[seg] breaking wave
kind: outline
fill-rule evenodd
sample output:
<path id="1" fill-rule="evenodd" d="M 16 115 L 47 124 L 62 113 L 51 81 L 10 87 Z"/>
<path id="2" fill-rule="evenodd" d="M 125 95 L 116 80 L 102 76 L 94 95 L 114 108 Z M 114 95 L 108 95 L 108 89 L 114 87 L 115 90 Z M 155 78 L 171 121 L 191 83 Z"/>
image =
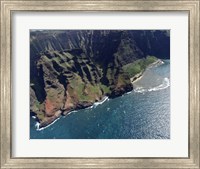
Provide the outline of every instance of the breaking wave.
<path id="1" fill-rule="evenodd" d="M 38 122 L 35 123 L 35 127 L 37 131 L 41 131 L 47 128 L 52 125 L 58 120 L 61 118 L 58 118 L 56 119 L 50 124 L 44 127 L 40 128 L 40 123 Z M 106 96 L 103 98 L 103 99 L 97 102 L 96 102 L 91 106 L 85 109 L 87 109 L 94 108 L 101 104 L 102 104 L 106 101 L 110 99 Z M 77 112 L 77 110 L 74 110 L 70 112 L 69 111 L 68 115 L 72 113 Z"/>
<path id="2" fill-rule="evenodd" d="M 106 96 L 100 101 L 96 102 L 91 106 L 88 108 L 94 108 L 101 104 L 102 104 L 106 101 L 110 99 Z"/>
<path id="3" fill-rule="evenodd" d="M 61 118 L 58 118 L 56 119 L 50 124 L 44 127 L 40 128 L 40 123 L 38 122 L 35 123 L 35 127 L 37 131 L 41 131 L 47 128 L 52 125 Z"/>
<path id="4" fill-rule="evenodd" d="M 134 92 L 139 93 L 149 92 L 162 90 L 168 88 L 170 86 L 170 82 L 169 78 L 164 78 L 162 84 L 159 85 L 155 87 L 150 88 L 138 87 L 134 89 Z"/>

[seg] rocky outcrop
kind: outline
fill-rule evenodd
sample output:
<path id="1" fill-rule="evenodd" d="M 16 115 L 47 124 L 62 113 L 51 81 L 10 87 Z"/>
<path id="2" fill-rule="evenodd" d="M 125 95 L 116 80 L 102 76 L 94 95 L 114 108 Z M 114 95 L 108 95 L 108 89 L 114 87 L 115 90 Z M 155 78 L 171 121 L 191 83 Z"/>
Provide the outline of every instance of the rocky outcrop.
<path id="1" fill-rule="evenodd" d="M 112 30 L 87 30 L 49 31 L 45 30 L 43 31 L 31 31 L 30 36 L 30 79 L 31 83 L 30 90 L 30 105 L 31 113 L 35 115 L 40 123 L 40 127 L 44 127 L 52 122 L 61 115 L 65 115 L 73 110 L 85 108 L 94 104 L 94 102 L 99 101 L 105 96 L 111 97 L 112 98 L 120 96 L 125 93 L 132 90 L 132 86 L 129 75 L 124 71 L 123 66 L 145 57 L 149 54 L 154 55 L 158 57 L 169 58 L 169 36 L 167 31 L 128 31 L 122 30 L 118 31 Z"/>

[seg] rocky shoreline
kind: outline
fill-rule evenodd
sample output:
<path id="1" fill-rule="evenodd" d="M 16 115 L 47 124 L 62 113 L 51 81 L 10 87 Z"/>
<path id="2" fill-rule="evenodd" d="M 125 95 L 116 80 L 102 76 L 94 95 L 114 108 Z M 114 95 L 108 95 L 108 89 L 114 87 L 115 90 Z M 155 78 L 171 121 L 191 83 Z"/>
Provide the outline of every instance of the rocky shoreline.
<path id="1" fill-rule="evenodd" d="M 157 59 L 154 63 L 150 64 L 146 69 L 142 71 L 131 78 L 130 79 L 131 83 L 134 84 L 134 83 L 142 78 L 143 74 L 145 71 L 147 69 L 152 67 L 157 66 L 164 64 L 164 63 L 161 59 Z"/>
<path id="2" fill-rule="evenodd" d="M 113 98 L 111 97 L 103 96 L 103 98 L 97 102 L 92 103 L 88 104 L 86 104 L 83 106 L 77 109 L 74 109 L 70 111 L 62 110 L 60 110 L 56 111 L 54 115 L 49 118 L 47 119 L 49 120 L 43 121 L 41 122 L 37 121 L 37 129 L 40 130 L 43 128 L 45 128 L 52 124 L 56 120 L 62 116 L 65 116 L 71 113 L 71 112 L 86 108 L 91 107 L 92 107 L 96 104 L 100 103 L 100 104 L 104 102 L 106 97 L 108 98 L 106 99 Z M 161 59 L 157 59 L 154 63 L 150 64 L 147 68 L 134 76 L 135 77 L 130 78 L 130 82 L 133 84 L 137 81 L 141 79 L 145 70 L 154 66 L 158 66 L 164 63 Z M 129 92 L 131 91 L 128 91 L 125 93 Z"/>
<path id="3" fill-rule="evenodd" d="M 35 116 L 40 128 L 42 128 L 51 124 L 60 117 L 67 115 L 73 111 L 90 107 L 96 103 L 101 102 L 104 97 L 115 98 L 133 90 L 133 86 L 130 80 L 131 77 L 133 82 L 134 81 L 142 77 L 141 70 L 143 70 L 156 59 L 156 56 L 165 56 L 160 58 L 164 59 L 169 57 L 168 50 L 170 46 L 170 39 L 167 31 L 131 30 L 44 30 L 38 31 L 33 29 L 30 33 L 30 115 Z M 141 73 L 133 78 L 134 74 Z"/>
<path id="4" fill-rule="evenodd" d="M 148 68 L 150 68 L 154 66 L 159 66 L 165 63 L 160 59 L 157 59 L 156 61 L 148 66 Z"/>
<path id="5" fill-rule="evenodd" d="M 41 130 L 46 128 L 52 124 L 58 119 L 62 116 L 66 116 L 70 114 L 75 111 L 80 110 L 80 109 L 75 109 L 71 111 L 67 111 L 63 110 L 64 111 L 58 110 L 53 117 L 52 115 L 51 118 L 50 118 L 46 121 L 39 122 L 37 119 L 36 126 L 37 130 Z M 97 102 L 94 102 L 92 105 L 88 106 L 87 106 L 83 108 L 82 109 L 86 108 L 90 108 L 91 106 L 91 108 L 95 107 L 100 104 L 103 104 L 106 100 L 110 100 L 109 99 L 106 95 L 104 98 L 103 96 L 103 99 Z M 34 117 L 35 119 L 35 116 Z"/>
<path id="6" fill-rule="evenodd" d="M 130 78 L 130 80 L 132 84 L 141 79 L 143 75 L 144 71 L 143 71 L 139 73 L 134 76 L 135 77 Z"/>

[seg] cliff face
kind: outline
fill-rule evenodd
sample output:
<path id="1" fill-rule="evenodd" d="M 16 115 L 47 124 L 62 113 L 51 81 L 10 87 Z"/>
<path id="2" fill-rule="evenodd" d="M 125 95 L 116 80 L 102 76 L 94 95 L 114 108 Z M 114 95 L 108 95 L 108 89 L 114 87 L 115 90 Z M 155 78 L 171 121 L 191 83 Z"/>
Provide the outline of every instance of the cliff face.
<path id="1" fill-rule="evenodd" d="M 168 31 L 140 31 L 110 30 L 88 30 L 46 31 L 31 31 L 30 36 L 30 75 L 31 87 L 30 106 L 31 111 L 37 118 L 40 123 L 40 127 L 46 126 L 62 114 L 66 114 L 72 110 L 84 108 L 90 106 L 95 102 L 101 100 L 104 96 L 115 97 L 119 96 L 133 89 L 128 74 L 124 71 L 123 66 L 139 59 L 144 58 L 148 55 L 153 55 L 157 57 L 166 59 L 169 58 L 169 49 L 170 43 Z"/>

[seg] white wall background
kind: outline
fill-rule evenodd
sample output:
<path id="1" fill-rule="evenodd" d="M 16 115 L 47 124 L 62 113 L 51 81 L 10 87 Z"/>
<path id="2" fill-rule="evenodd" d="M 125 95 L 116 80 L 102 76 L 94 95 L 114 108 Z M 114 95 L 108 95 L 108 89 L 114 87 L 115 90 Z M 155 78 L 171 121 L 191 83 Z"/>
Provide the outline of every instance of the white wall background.
<path id="1" fill-rule="evenodd" d="M 187 157 L 188 155 L 188 13 L 184 12 L 160 12 L 152 13 L 138 12 L 134 13 L 128 12 L 86 12 L 82 13 L 74 12 L 47 13 L 19 12 L 15 12 L 12 19 L 13 29 L 13 54 L 12 58 L 13 64 L 13 88 L 14 98 L 12 115 L 14 120 L 12 129 L 13 133 L 13 151 L 12 153 L 14 157 Z M 134 140 L 129 139 L 123 140 L 72 140 L 68 139 L 64 140 L 30 140 L 29 136 L 29 58 L 29 29 L 142 29 L 171 29 L 171 106 L 171 139 L 167 140 Z"/>

